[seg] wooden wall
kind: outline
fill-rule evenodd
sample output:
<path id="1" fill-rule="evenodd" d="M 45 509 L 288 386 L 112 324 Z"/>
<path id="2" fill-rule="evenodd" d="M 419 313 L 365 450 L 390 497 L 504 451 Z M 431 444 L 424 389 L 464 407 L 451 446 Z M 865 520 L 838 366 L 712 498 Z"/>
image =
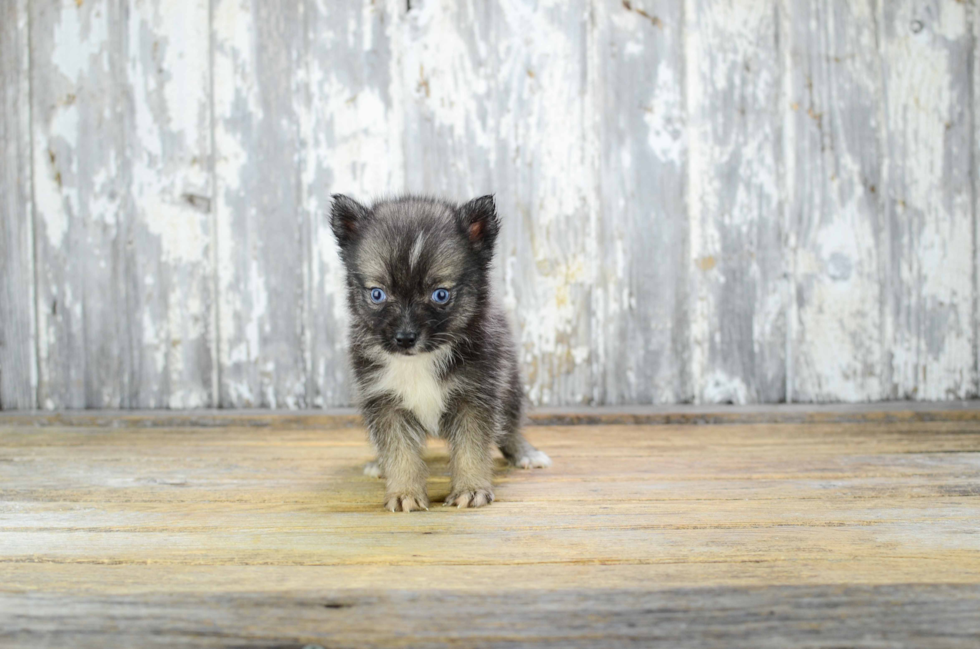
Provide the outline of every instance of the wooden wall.
<path id="1" fill-rule="evenodd" d="M 466 198 L 494 191 L 505 224 L 497 264 L 501 297 L 517 324 L 529 395 L 536 404 L 954 399 L 978 396 L 977 186 L 980 125 L 980 10 L 974 0 L 296 0 L 4 0 L 0 13 L 0 408 L 322 407 L 347 404 L 341 271 L 326 216 L 333 191 L 363 198 L 406 190 Z"/>

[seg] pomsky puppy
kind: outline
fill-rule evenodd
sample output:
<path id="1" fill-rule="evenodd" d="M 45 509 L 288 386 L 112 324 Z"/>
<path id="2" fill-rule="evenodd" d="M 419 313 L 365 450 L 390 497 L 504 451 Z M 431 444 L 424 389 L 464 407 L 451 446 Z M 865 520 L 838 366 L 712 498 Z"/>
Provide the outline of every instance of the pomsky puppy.
<path id="1" fill-rule="evenodd" d="M 495 443 L 511 464 L 525 468 L 550 466 L 549 456 L 533 447 L 521 434 L 523 395 L 514 344 L 504 314 L 491 297 L 489 272 L 499 226 L 493 196 L 485 196 L 460 205 L 425 197 L 410 196 L 379 201 L 367 207 L 344 195 L 333 196 L 331 223 L 346 270 L 347 297 L 351 320 L 349 353 L 355 382 L 354 392 L 377 453 L 377 461 L 367 464 L 365 474 L 386 478 L 385 509 L 406 512 L 429 508 L 426 490 L 427 466 L 422 457 L 428 435 L 447 439 L 450 453 L 451 492 L 444 504 L 476 508 L 493 502 L 491 449 Z"/>

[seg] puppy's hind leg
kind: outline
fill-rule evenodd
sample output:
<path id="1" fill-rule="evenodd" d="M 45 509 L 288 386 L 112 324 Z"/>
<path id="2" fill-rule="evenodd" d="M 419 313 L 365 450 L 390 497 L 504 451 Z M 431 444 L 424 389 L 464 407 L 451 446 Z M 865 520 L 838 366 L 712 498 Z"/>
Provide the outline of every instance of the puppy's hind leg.
<path id="1" fill-rule="evenodd" d="M 363 473 L 366 476 L 374 478 L 385 478 L 379 460 L 373 460 L 364 464 Z"/>
<path id="2" fill-rule="evenodd" d="M 523 403 L 521 394 L 515 378 L 514 382 L 515 386 L 511 393 L 509 403 L 505 405 L 504 416 L 504 425 L 497 443 L 508 462 L 517 467 L 524 469 L 541 469 L 551 466 L 551 459 L 546 453 L 535 448 L 526 440 L 521 432 L 521 419 L 523 415 Z"/>
<path id="3" fill-rule="evenodd" d="M 552 462 L 547 454 L 537 449 L 527 441 L 521 432 L 521 424 L 523 417 L 523 409 L 524 403 L 520 380 L 515 365 L 510 378 L 510 388 L 504 402 L 503 421 L 503 429 L 496 441 L 502 453 L 511 465 L 525 469 L 550 467 Z"/>
<path id="4" fill-rule="evenodd" d="M 525 469 L 536 468 L 546 468 L 551 466 L 552 462 L 547 454 L 537 449 L 526 440 L 519 429 L 515 428 L 505 432 L 503 436 L 498 443 L 500 450 L 509 463 L 517 467 Z"/>

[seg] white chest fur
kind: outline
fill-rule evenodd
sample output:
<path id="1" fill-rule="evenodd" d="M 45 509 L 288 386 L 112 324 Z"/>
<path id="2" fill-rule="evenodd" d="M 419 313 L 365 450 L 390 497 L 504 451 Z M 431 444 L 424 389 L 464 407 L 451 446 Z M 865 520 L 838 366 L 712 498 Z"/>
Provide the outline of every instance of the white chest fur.
<path id="1" fill-rule="evenodd" d="M 439 430 L 439 422 L 444 410 L 448 386 L 438 378 L 447 355 L 436 352 L 409 356 L 401 355 L 385 355 L 385 367 L 368 391 L 372 393 L 392 393 L 401 399 L 403 407 L 411 411 L 431 435 L 437 435 Z"/>

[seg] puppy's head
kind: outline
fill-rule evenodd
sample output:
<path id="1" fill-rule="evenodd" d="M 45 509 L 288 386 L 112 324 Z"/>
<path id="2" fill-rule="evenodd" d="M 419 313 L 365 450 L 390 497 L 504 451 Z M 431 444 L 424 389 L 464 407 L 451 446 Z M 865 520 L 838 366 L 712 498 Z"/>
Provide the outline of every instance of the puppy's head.
<path id="1" fill-rule="evenodd" d="M 480 197 L 460 206 L 428 198 L 410 197 L 381 201 L 368 208 L 347 196 L 334 195 L 331 225 L 339 244 L 347 273 L 348 301 L 353 321 L 353 331 L 360 343 L 395 354 L 425 353 L 464 340 L 468 333 L 468 326 L 487 298 L 489 269 L 499 225 L 492 196 Z"/>

